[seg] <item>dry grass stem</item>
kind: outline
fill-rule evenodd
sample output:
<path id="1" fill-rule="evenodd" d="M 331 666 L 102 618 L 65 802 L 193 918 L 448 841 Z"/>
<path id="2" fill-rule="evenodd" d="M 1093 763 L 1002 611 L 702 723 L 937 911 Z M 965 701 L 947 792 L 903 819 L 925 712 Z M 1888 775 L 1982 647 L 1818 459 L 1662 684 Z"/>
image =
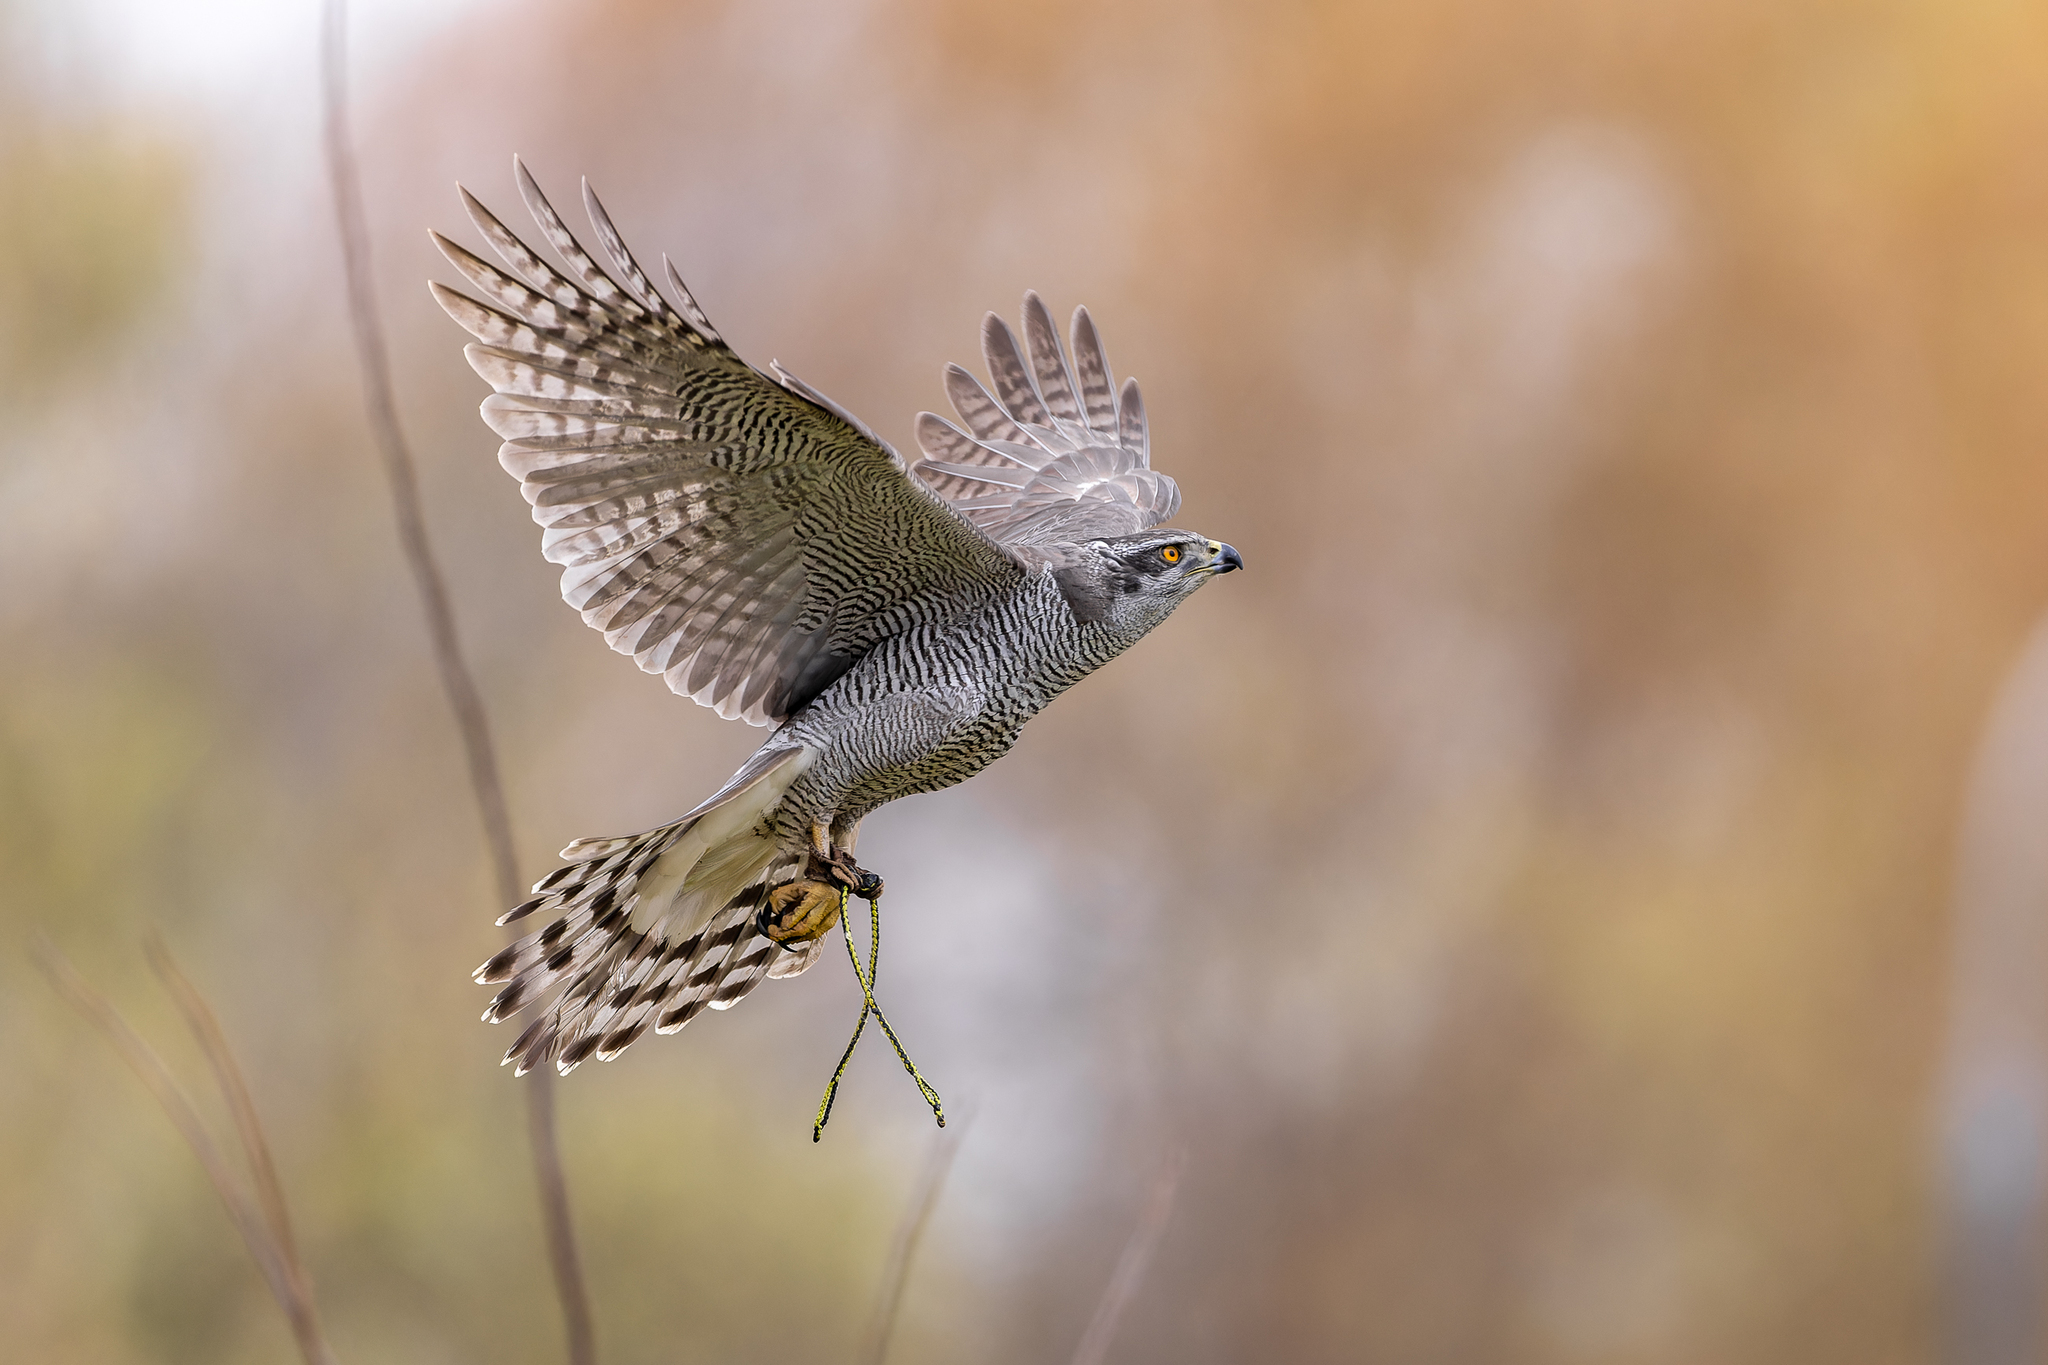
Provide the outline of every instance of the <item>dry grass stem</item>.
<path id="1" fill-rule="evenodd" d="M 439 675 L 456 718 L 492 858 L 499 899 L 508 906 L 522 898 L 509 816 L 484 706 L 462 654 L 451 602 L 428 537 L 412 457 L 397 416 L 380 314 L 374 297 L 367 225 L 350 137 L 346 96 L 346 0 L 328 0 L 323 39 L 324 137 L 343 253 L 350 317 L 361 369 L 367 418 L 389 482 L 396 530 L 421 601 Z"/>
<path id="2" fill-rule="evenodd" d="M 893 1333 L 910 1266 L 922 1236 L 940 1196 L 957 1152 L 976 1114 L 972 1103 L 965 1107 L 953 1127 L 936 1133 L 899 1221 L 878 1287 L 862 1360 L 868 1365 L 883 1365 Z"/>
<path id="3" fill-rule="evenodd" d="M 160 934 L 153 931 L 144 939 L 144 955 L 179 1009 L 207 1061 L 230 1112 L 252 1174 L 258 1204 L 287 1272 L 296 1279 L 303 1294 L 307 1284 L 290 1222 L 282 1186 L 244 1078 L 216 1018 L 206 1001 L 177 965 Z"/>
<path id="4" fill-rule="evenodd" d="M 1185 1148 L 1175 1147 L 1156 1178 L 1146 1206 L 1123 1250 L 1101 1301 L 1073 1356 L 1073 1365 L 1102 1365 L 1122 1314 L 1141 1285 L 1173 1209 L 1176 1192 L 1186 1161 Z"/>
<path id="5" fill-rule="evenodd" d="M 510 906 L 522 898 L 507 805 L 483 702 L 463 657 L 449 595 L 431 550 L 420 502 L 414 463 L 397 417 L 382 326 L 373 291 L 368 232 L 349 128 L 346 70 L 346 0 L 327 0 L 323 15 L 322 58 L 325 146 L 344 260 L 351 323 L 361 367 L 367 415 L 390 486 L 397 532 L 423 606 L 437 668 L 461 735 L 474 794 L 490 848 L 500 906 Z M 531 1148 L 553 1276 L 562 1308 L 570 1365 L 591 1365 L 595 1361 L 594 1328 L 576 1244 L 555 1125 L 551 1071 L 540 1067 L 523 1086 Z"/>
<path id="6" fill-rule="evenodd" d="M 151 946 L 151 960 L 176 999 L 222 1087 L 256 1177 L 263 1215 L 241 1189 L 195 1108 L 161 1058 L 48 941 L 39 937 L 33 947 L 34 959 L 59 993 L 105 1036 L 132 1071 L 142 1080 L 200 1163 L 289 1324 L 300 1352 L 308 1365 L 334 1365 L 334 1358 L 321 1333 L 308 1281 L 290 1242 L 282 1195 L 247 1090 L 211 1012 L 158 943 Z"/>
<path id="7" fill-rule="evenodd" d="M 322 83 L 328 163 L 348 285 L 348 313 L 362 372 L 362 397 L 391 488 L 391 514 L 420 598 L 436 665 L 469 761 L 469 780 L 491 853 L 501 906 L 521 899 L 518 861 L 512 852 L 512 823 L 482 697 L 465 661 L 446 582 L 440 577 L 420 507 L 420 484 L 391 393 L 391 366 L 371 281 L 369 233 L 348 126 L 348 5 L 345 0 L 328 0 L 322 33 Z M 598 1354 L 584 1277 L 555 1128 L 554 1073 L 542 1067 L 525 1082 L 526 1127 L 547 1236 L 547 1253 L 569 1345 L 569 1365 L 592 1365 Z"/>

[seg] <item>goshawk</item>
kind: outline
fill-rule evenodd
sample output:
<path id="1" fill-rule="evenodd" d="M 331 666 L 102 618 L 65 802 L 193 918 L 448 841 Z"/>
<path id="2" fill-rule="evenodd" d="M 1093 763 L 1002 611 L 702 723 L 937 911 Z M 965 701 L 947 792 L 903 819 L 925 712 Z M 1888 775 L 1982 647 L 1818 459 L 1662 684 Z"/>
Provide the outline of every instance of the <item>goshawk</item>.
<path id="1" fill-rule="evenodd" d="M 463 190 L 468 216 L 506 265 L 501 270 L 436 233 L 435 242 L 482 300 L 433 284 L 435 298 L 475 338 L 465 355 L 495 390 L 481 410 L 541 527 L 544 555 L 563 567 L 562 594 L 609 643 L 682 695 L 774 732 L 717 792 L 674 821 L 636 835 L 580 839 L 502 924 L 539 914 L 550 922 L 477 969 L 478 981 L 502 986 L 484 1017 L 496 1023 L 533 1004 L 543 1009 L 506 1055 L 523 1072 L 550 1059 L 565 1073 L 590 1056 L 609 1060 L 648 1030 L 675 1032 L 705 1007 L 728 1008 L 765 978 L 795 976 L 813 964 L 850 888 L 872 892 L 879 883 L 853 861 L 861 818 L 887 801 L 960 783 L 1008 751 L 1027 721 L 1063 691 L 1135 643 L 1213 576 L 1243 566 L 1231 545 L 1160 524 L 1179 508 L 1175 482 L 1149 467 L 1147 423 L 1135 381 L 1116 388 L 1092 319 L 1075 310 L 1070 359 L 1040 298 L 1024 297 L 1024 346 L 994 313 L 981 328 L 993 393 L 957 364 L 944 377 L 959 423 L 922 412 L 915 428 L 924 457 L 912 467 L 856 417 L 776 364 L 764 375 L 729 349 L 665 258 L 668 300 L 634 260 L 586 183 L 583 201 L 611 272 L 592 259 L 516 160 L 524 202 L 567 271 L 553 267 Z"/>

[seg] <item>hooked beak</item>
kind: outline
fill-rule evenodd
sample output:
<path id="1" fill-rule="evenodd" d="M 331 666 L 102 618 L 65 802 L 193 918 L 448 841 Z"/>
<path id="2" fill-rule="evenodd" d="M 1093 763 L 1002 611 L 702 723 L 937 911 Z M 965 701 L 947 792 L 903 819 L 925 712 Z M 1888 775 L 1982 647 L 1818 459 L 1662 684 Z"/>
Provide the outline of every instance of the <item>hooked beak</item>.
<path id="1" fill-rule="evenodd" d="M 1227 543 L 1219 542 L 1211 542 L 1213 558 L 1211 569 L 1212 573 L 1220 574 L 1243 569 L 1244 563 L 1238 551 Z"/>

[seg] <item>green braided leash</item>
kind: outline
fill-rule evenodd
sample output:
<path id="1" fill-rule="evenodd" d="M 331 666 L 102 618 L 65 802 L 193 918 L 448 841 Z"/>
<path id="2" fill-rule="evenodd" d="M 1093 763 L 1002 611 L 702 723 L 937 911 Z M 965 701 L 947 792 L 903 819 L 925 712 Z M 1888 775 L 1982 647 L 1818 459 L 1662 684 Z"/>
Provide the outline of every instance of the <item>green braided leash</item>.
<path id="1" fill-rule="evenodd" d="M 878 965 L 880 929 L 879 893 L 869 899 L 871 914 L 871 933 L 867 967 L 864 971 L 851 940 L 851 932 L 846 912 L 849 890 L 842 886 L 839 918 L 848 956 L 862 989 L 864 1003 L 861 1017 L 825 1091 L 813 1130 L 813 1142 L 818 1142 L 827 1123 L 841 1080 L 864 1030 L 868 1018 L 871 1013 L 891 1043 L 897 1056 L 931 1108 L 939 1127 L 946 1126 L 941 1098 L 912 1061 L 874 998 L 873 992 Z"/>

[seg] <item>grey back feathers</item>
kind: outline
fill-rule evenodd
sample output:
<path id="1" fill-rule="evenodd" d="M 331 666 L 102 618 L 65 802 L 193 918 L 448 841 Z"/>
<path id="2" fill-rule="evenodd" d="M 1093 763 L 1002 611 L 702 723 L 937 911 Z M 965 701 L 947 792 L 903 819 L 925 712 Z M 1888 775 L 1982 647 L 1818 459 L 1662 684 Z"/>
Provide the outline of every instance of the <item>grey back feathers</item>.
<path id="1" fill-rule="evenodd" d="M 1118 394 L 1099 334 L 1084 307 L 1073 313 L 1071 366 L 1045 304 L 1035 292 L 1024 299 L 1025 351 L 1005 322 L 993 312 L 985 317 L 981 339 L 994 394 L 958 365 L 947 366 L 946 386 L 961 426 L 929 412 L 919 414 L 916 431 L 924 457 L 915 472 L 980 528 L 1008 546 L 1021 547 L 1128 535 L 1163 522 L 1179 509 L 1180 495 L 1174 480 L 1151 469 L 1146 421 L 1138 385 L 1129 379 Z"/>
<path id="2" fill-rule="evenodd" d="M 781 383 L 743 363 L 720 338 L 670 266 L 671 306 L 637 265 L 586 184 L 584 203 L 615 276 L 585 253 L 522 165 L 514 163 L 526 206 L 568 270 L 550 266 L 465 190 L 469 216 L 508 269 L 497 268 L 436 233 L 436 244 L 485 301 L 434 284 L 441 306 L 478 339 L 465 350 L 471 364 L 498 391 L 482 405 L 484 418 L 504 440 L 499 461 L 520 480 L 550 560 L 563 566 L 562 594 L 611 645 L 684 695 L 756 725 L 782 721 L 825 688 L 882 637 L 965 610 L 1021 577 L 1020 562 L 905 471 L 900 457 L 810 389 Z"/>

